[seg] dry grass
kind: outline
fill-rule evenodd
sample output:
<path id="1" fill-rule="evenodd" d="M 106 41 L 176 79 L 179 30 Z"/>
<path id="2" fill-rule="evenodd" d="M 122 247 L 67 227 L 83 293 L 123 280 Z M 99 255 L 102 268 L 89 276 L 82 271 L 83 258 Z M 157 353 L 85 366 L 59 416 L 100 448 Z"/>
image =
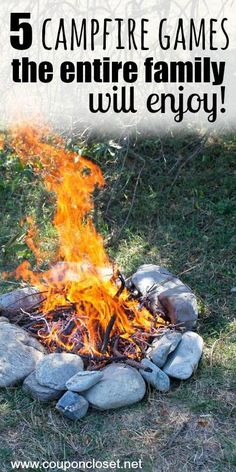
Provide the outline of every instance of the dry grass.
<path id="1" fill-rule="evenodd" d="M 221 390 L 221 396 L 227 400 L 228 413 L 223 415 L 218 412 L 194 413 L 189 405 L 183 400 L 175 400 L 175 393 L 163 396 L 151 392 L 141 404 L 116 412 L 109 412 L 103 413 L 91 411 L 89 415 L 78 423 L 72 423 L 59 417 L 53 408 L 42 406 L 25 398 L 19 393 L 9 391 L 6 395 L 6 401 L 10 402 L 12 411 L 5 412 L 5 418 L 6 424 L 1 433 L 1 444 L 5 453 L 3 472 L 10 470 L 9 465 L 9 460 L 82 460 L 94 458 L 98 460 L 133 460 L 142 459 L 144 472 L 190 471 L 234 471 L 236 466 L 235 461 L 235 420 L 233 416 L 233 405 L 235 405 L 235 393 Z M 192 386 L 193 396 L 197 393 L 193 382 Z"/>

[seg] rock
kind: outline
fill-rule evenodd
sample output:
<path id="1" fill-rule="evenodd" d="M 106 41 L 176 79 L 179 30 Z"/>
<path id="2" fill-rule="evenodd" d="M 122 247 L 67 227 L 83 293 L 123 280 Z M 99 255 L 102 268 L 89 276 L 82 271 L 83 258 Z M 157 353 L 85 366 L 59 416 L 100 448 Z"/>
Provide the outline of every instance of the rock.
<path id="1" fill-rule="evenodd" d="M 16 340 L 21 342 L 26 345 L 30 347 L 32 347 L 44 354 L 46 353 L 45 349 L 40 342 L 25 331 L 25 330 L 20 327 L 16 325 L 12 324 L 7 320 L 6 322 L 2 322 L 0 334 L 1 333 L 3 329 L 5 335 L 8 336 L 16 338 Z"/>
<path id="2" fill-rule="evenodd" d="M 197 367 L 202 354 L 203 348 L 203 340 L 201 336 L 194 332 L 188 331 L 183 334 L 182 339 L 177 348 L 168 358 L 166 363 L 163 369 L 165 373 L 171 377 L 184 380 L 189 378 Z"/>
<path id="3" fill-rule="evenodd" d="M 98 371 L 85 371 L 83 372 L 79 372 L 72 377 L 66 382 L 66 386 L 68 390 L 76 392 L 82 392 L 89 389 L 90 388 L 94 385 L 98 383 L 103 377 L 103 373 Z"/>
<path id="4" fill-rule="evenodd" d="M 145 394 L 146 388 L 144 380 L 138 371 L 132 367 L 116 363 L 118 364 L 112 364 L 106 367 L 102 370 L 103 374 L 103 379 L 83 394 L 85 397 L 94 408 L 101 410 L 113 409 L 127 406 L 142 400 Z"/>
<path id="5" fill-rule="evenodd" d="M 149 360 L 144 358 L 141 362 L 141 363 L 145 368 L 147 367 L 153 370 L 151 371 L 153 372 L 147 372 L 141 369 L 140 368 L 140 373 L 146 381 L 147 382 L 151 385 L 157 390 L 161 392 L 168 392 L 170 388 L 170 380 L 167 374 L 166 374 L 158 367 Z"/>
<path id="6" fill-rule="evenodd" d="M 146 307 L 154 314 L 160 306 L 163 308 L 172 324 L 178 324 L 187 329 L 191 329 L 195 326 L 198 315 L 197 303 L 195 295 L 192 292 L 189 287 L 182 283 L 181 280 L 172 274 L 167 269 L 155 265 L 148 264 L 140 266 L 137 271 L 127 282 L 128 288 L 132 290 L 134 286 L 146 299 Z M 155 288 L 149 294 L 148 292 L 155 284 Z"/>
<path id="7" fill-rule="evenodd" d="M 179 287 L 168 290 L 159 295 L 159 300 L 164 308 L 167 312 L 172 324 L 178 325 L 187 329 L 192 329 L 196 324 L 198 316 L 197 300 L 194 294 L 190 290 L 188 291 L 184 285 L 183 287 Z"/>
<path id="8" fill-rule="evenodd" d="M 8 322 L 9 324 L 9 322 L 8 318 L 4 317 L 5 316 L 0 316 L 0 323 L 3 322 Z"/>
<path id="9" fill-rule="evenodd" d="M 157 285 L 157 294 L 159 295 L 163 290 L 175 287 L 177 285 L 181 285 L 182 283 L 166 269 L 160 266 L 149 264 L 145 264 L 140 266 L 136 272 L 132 276 L 129 280 L 139 291 L 142 295 L 146 295 L 149 289 L 155 284 Z"/>
<path id="10" fill-rule="evenodd" d="M 231 293 L 234 294 L 236 294 L 236 287 L 232 287 L 231 289 Z"/>
<path id="11" fill-rule="evenodd" d="M 169 331 L 159 338 L 157 338 L 152 342 L 152 346 L 147 350 L 147 354 L 155 365 L 161 368 L 165 363 L 169 354 L 175 350 L 182 338 L 182 334 L 178 332 L 174 331 Z"/>
<path id="12" fill-rule="evenodd" d="M 35 399 L 40 401 L 45 402 L 56 400 L 57 400 L 63 395 L 64 391 L 55 390 L 45 386 L 40 385 L 37 381 L 35 372 L 33 372 L 24 380 L 23 385 L 23 387 L 22 387 L 25 392 L 31 395 L 31 397 Z"/>
<path id="13" fill-rule="evenodd" d="M 81 358 L 77 355 L 68 353 L 51 353 L 43 358 L 38 364 L 36 370 L 36 379 L 41 385 L 46 386 L 53 389 L 60 390 L 66 390 L 66 382 L 79 371 L 83 370 L 83 362 Z"/>
<path id="14" fill-rule="evenodd" d="M 5 313 L 10 313 L 14 314 L 19 312 L 21 308 L 25 311 L 29 311 L 31 308 L 42 300 L 42 296 L 36 288 L 27 287 L 22 289 L 18 289 L 0 296 L 0 312 Z"/>
<path id="15" fill-rule="evenodd" d="M 77 420 L 85 416 L 87 412 L 89 407 L 89 403 L 88 402 L 85 398 L 81 396 L 76 393 L 69 391 L 67 391 L 60 399 L 57 404 L 56 406 L 57 410 L 61 412 L 64 416 L 72 420 Z"/>
<path id="16" fill-rule="evenodd" d="M 25 379 L 31 372 L 35 370 L 37 364 L 44 356 L 44 350 L 40 343 L 36 339 L 31 337 L 22 329 L 7 322 L 2 322 L 0 329 L 0 387 L 7 387 L 16 385 Z"/>

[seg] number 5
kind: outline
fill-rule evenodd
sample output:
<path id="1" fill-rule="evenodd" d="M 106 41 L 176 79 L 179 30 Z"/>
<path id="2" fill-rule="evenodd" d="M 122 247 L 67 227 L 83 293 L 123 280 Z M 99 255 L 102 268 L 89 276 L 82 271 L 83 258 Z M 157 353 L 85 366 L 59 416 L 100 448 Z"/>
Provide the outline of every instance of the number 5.
<path id="1" fill-rule="evenodd" d="M 10 39 L 11 45 L 14 49 L 21 50 L 27 49 L 31 47 L 32 43 L 32 26 L 27 22 L 20 21 L 23 19 L 30 19 L 31 17 L 30 13 L 11 13 L 10 20 L 10 28 L 11 32 L 22 32 L 23 36 L 19 34 L 15 35 L 11 34 Z"/>

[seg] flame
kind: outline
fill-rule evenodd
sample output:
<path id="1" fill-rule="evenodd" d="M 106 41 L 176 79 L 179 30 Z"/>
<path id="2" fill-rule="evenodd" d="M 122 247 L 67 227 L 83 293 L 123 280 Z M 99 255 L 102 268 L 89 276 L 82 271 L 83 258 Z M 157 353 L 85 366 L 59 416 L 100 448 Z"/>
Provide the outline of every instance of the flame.
<path id="1" fill-rule="evenodd" d="M 48 191 L 56 195 L 56 207 L 53 223 L 58 233 L 58 246 L 56 257 L 57 264 L 46 271 L 33 271 L 28 261 L 24 261 L 15 271 L 15 276 L 37 287 L 44 298 L 40 309 L 43 314 L 44 328 L 38 329 L 44 343 L 52 350 L 59 347 L 74 352 L 100 354 L 104 335 L 111 319 L 115 314 L 115 320 L 110 335 L 119 335 L 124 343 L 131 342 L 132 348 L 128 348 L 128 355 L 133 356 L 139 349 L 133 342 L 133 336 L 138 329 L 149 332 L 153 323 L 153 316 L 145 309 L 139 309 L 137 302 L 128 298 L 128 294 L 125 289 L 120 296 L 116 296 L 118 288 L 112 276 L 112 265 L 106 252 L 101 235 L 97 232 L 92 219 L 94 207 L 93 194 L 96 187 L 102 188 L 105 184 L 101 170 L 95 163 L 74 152 L 65 149 L 65 142 L 58 135 L 53 135 L 49 129 L 24 126 L 12 129 L 10 135 L 10 144 L 13 151 L 24 163 L 32 165 L 36 174 L 42 177 Z M 45 254 L 42 250 L 43 242 L 39 240 L 39 236 L 35 222 L 31 217 L 26 217 L 30 227 L 25 240 L 34 254 L 38 265 L 44 260 Z M 111 354 L 111 346 L 106 348 L 106 355 Z M 62 316 L 54 318 L 59 309 Z"/>
<path id="2" fill-rule="evenodd" d="M 3 134 L 0 134 L 0 152 L 4 150 L 4 145 L 5 141 L 4 136 Z"/>

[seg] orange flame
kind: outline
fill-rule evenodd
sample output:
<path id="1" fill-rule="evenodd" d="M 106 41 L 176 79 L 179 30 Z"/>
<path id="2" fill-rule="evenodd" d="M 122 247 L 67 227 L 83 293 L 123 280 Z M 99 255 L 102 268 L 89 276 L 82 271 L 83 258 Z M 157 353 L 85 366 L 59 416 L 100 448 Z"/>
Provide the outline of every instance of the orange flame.
<path id="1" fill-rule="evenodd" d="M 97 233 L 91 217 L 94 209 L 93 194 L 95 187 L 102 187 L 105 183 L 100 169 L 96 164 L 74 152 L 65 150 L 65 143 L 60 137 L 51 135 L 48 129 L 40 129 L 26 126 L 16 128 L 11 131 L 11 146 L 14 151 L 24 163 L 32 165 L 36 173 L 42 176 L 47 189 L 56 195 L 56 210 L 54 218 L 54 222 L 58 235 L 58 249 L 56 257 L 58 264 L 47 271 L 34 273 L 28 261 L 23 262 L 15 271 L 15 276 L 24 280 L 37 287 L 39 291 L 46 294 L 42 307 L 48 330 L 40 335 L 51 350 L 61 347 L 74 352 L 99 354 L 105 331 L 112 316 L 116 316 L 111 335 L 116 334 L 132 343 L 132 336 L 139 327 L 148 332 L 151 328 L 153 321 L 151 314 L 146 309 L 138 310 L 137 302 L 129 300 L 126 290 L 122 292 L 121 297 L 116 297 L 117 286 L 112 275 L 111 264 L 107 255 L 101 235 Z M 37 262 L 41 262 L 44 256 L 37 241 L 38 235 L 34 220 L 27 219 L 32 224 L 26 238 L 26 242 L 35 255 Z M 73 322 L 68 335 L 65 329 L 65 320 L 62 324 L 60 316 L 56 322 L 51 313 L 60 308 L 67 313 L 69 309 L 70 317 L 65 319 L 67 323 Z M 106 348 L 106 354 L 110 354 L 110 348 Z"/>

